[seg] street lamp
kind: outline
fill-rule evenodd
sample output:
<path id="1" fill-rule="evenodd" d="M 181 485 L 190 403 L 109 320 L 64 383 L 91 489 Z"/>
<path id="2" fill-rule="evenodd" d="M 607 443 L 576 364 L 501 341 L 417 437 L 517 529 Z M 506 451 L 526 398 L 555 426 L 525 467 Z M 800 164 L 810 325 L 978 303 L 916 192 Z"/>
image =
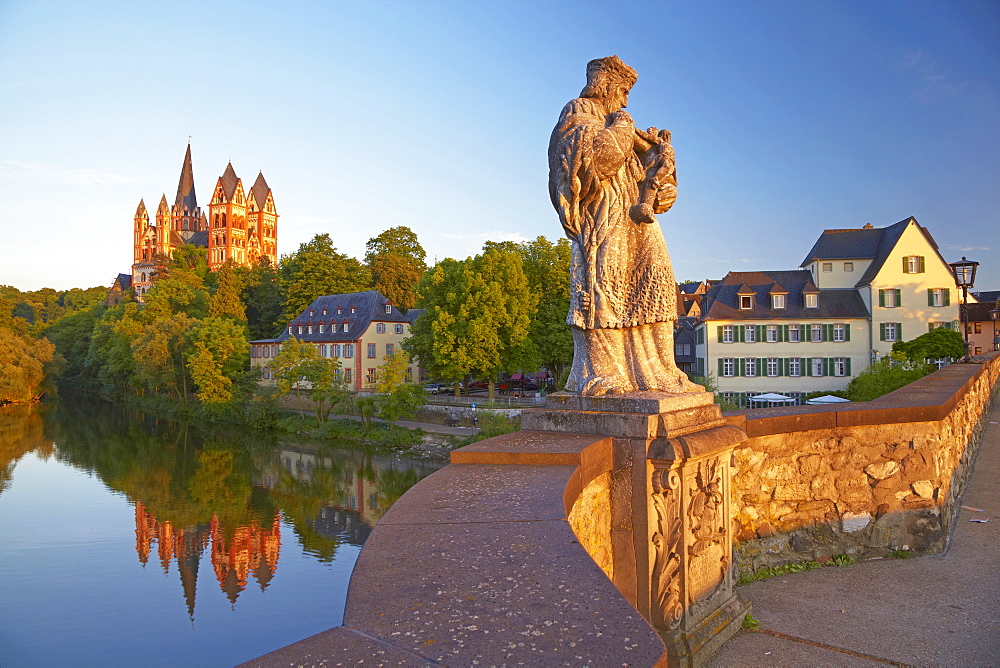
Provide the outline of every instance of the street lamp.
<path id="1" fill-rule="evenodd" d="M 965 347 L 966 352 L 962 361 L 968 361 L 969 355 L 969 334 L 967 304 L 967 300 L 968 290 L 974 286 L 975 277 L 979 262 L 969 261 L 963 256 L 961 261 L 957 262 L 949 263 L 953 270 L 957 286 L 962 288 L 962 301 L 960 307 L 960 316 L 964 333 Z"/>
<path id="2" fill-rule="evenodd" d="M 1000 339 L 997 335 L 997 323 L 1000 318 L 1000 308 L 995 308 L 989 311 L 989 314 L 993 323 L 993 350 L 995 351 L 1000 350 Z M 1000 306 L 1000 302 L 996 302 L 998 306 Z"/>

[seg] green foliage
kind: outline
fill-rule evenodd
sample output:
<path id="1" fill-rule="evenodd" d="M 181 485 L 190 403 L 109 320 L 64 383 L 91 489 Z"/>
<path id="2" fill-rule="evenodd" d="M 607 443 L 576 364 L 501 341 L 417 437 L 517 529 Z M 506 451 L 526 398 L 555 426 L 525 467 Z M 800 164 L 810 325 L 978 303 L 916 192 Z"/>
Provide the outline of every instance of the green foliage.
<path id="1" fill-rule="evenodd" d="M 48 370 L 53 362 L 62 359 L 54 357 L 55 345 L 47 339 L 36 339 L 26 335 L 19 335 L 7 328 L 0 326 L 0 385 L 0 403 L 24 403 L 38 400 L 43 392 L 43 384 Z"/>
<path id="2" fill-rule="evenodd" d="M 302 244 L 296 253 L 282 258 L 279 269 L 279 283 L 285 296 L 282 318 L 286 321 L 296 318 L 315 298 L 325 295 L 348 293 L 366 290 L 370 284 L 370 274 L 367 268 L 357 260 L 337 252 L 328 234 L 318 234 L 310 242 Z"/>
<path id="3" fill-rule="evenodd" d="M 233 379 L 248 366 L 248 343 L 244 327 L 227 317 L 209 316 L 193 329 L 191 336 L 191 349 L 188 355 L 187 366 L 196 387 L 196 396 L 204 405 L 217 406 L 234 400 Z"/>
<path id="4" fill-rule="evenodd" d="M 841 567 L 845 567 L 856 563 L 856 559 L 848 554 L 840 554 L 832 556 L 830 563 L 833 565 Z"/>
<path id="5" fill-rule="evenodd" d="M 897 341 L 892 348 L 894 354 L 901 354 L 908 360 L 915 363 L 922 363 L 926 360 L 934 360 L 946 358 L 961 358 L 965 353 L 965 345 L 963 337 L 959 332 L 945 328 L 936 328 L 909 341 Z"/>
<path id="6" fill-rule="evenodd" d="M 419 243 L 417 236 L 410 228 L 403 226 L 396 226 L 369 240 L 366 245 L 365 264 L 370 271 L 374 288 L 388 298 L 404 312 L 416 304 L 416 286 L 426 270 L 425 252 Z"/>
<path id="7" fill-rule="evenodd" d="M 884 358 L 874 364 L 851 380 L 845 392 L 847 398 L 852 401 L 870 401 L 902 387 L 928 374 L 937 368 L 931 365 L 903 362 L 898 359 Z"/>
<path id="8" fill-rule="evenodd" d="M 87 380 L 85 373 L 86 362 L 91 340 L 95 326 L 105 310 L 104 304 L 100 302 L 89 308 L 67 315 L 45 330 L 45 335 L 56 347 L 56 352 L 64 358 L 65 364 L 59 376 L 59 381 L 68 385 L 84 384 Z"/>
<path id="9" fill-rule="evenodd" d="M 416 412 L 426 401 L 426 394 L 418 384 L 406 382 L 406 373 L 410 363 L 409 355 L 404 351 L 400 351 L 385 357 L 384 364 L 377 369 L 375 405 L 378 415 L 381 419 L 391 422 L 402 419 L 412 418 Z"/>
<path id="10" fill-rule="evenodd" d="M 478 414 L 477 426 L 479 430 L 477 434 L 456 441 L 454 447 L 458 448 L 476 442 L 520 430 L 521 422 L 519 417 L 508 418 L 505 414 L 497 411 L 481 410 Z"/>
<path id="11" fill-rule="evenodd" d="M 760 629 L 761 625 L 759 621 L 751 614 L 747 614 L 744 618 L 742 624 L 742 629 L 746 631 L 755 631 Z"/>
<path id="12" fill-rule="evenodd" d="M 261 257 L 250 269 L 241 269 L 243 288 L 240 295 L 242 301 L 246 306 L 246 317 L 250 340 L 273 338 L 279 333 L 283 325 L 280 320 L 284 298 L 279 285 L 277 270 L 268 257 Z"/>
<path id="13" fill-rule="evenodd" d="M 208 314 L 214 317 L 226 317 L 241 323 L 246 322 L 246 309 L 239 296 L 240 282 L 232 261 L 228 261 L 223 264 L 218 273 L 218 287 L 211 299 Z"/>
<path id="14" fill-rule="evenodd" d="M 316 345 L 300 341 L 293 336 L 283 343 L 277 356 L 272 359 L 271 367 L 279 395 L 284 395 L 297 388 L 307 390 L 311 399 L 315 404 L 317 420 L 321 423 L 325 421 L 333 407 L 345 401 L 348 395 L 348 391 L 337 372 L 340 367 L 339 361 L 322 357 Z"/>
<path id="15" fill-rule="evenodd" d="M 529 291 L 539 297 L 536 311 L 531 319 L 529 335 L 541 364 L 557 377 L 572 363 L 573 349 L 572 333 L 566 320 L 569 309 L 569 276 L 572 251 L 569 239 L 563 237 L 553 244 L 542 235 L 533 241 L 522 243 L 519 248 Z"/>
<path id="16" fill-rule="evenodd" d="M 130 342 L 134 363 L 135 379 L 144 388 L 156 392 L 164 392 L 175 397 L 186 398 L 189 378 L 185 357 L 189 343 L 189 331 L 197 324 L 196 320 L 182 313 L 178 313 L 155 320 L 143 326 L 142 331 Z"/>
<path id="17" fill-rule="evenodd" d="M 741 586 L 761 580 L 796 572 L 803 572 L 823 567 L 822 564 L 815 561 L 806 561 L 797 563 L 784 565 L 776 567 L 766 567 L 751 574 L 742 573 L 738 580 L 737 585 Z"/>
<path id="18" fill-rule="evenodd" d="M 147 321 L 168 317 L 173 314 L 182 313 L 192 318 L 201 319 L 208 315 L 210 295 L 203 279 L 195 268 L 190 268 L 183 264 L 172 264 L 166 275 L 157 279 L 153 286 L 144 296 L 143 318 Z"/>
<path id="19" fill-rule="evenodd" d="M 891 550 L 887 555 L 888 558 L 893 559 L 908 559 L 913 555 L 909 550 L 901 549 L 899 550 Z"/>

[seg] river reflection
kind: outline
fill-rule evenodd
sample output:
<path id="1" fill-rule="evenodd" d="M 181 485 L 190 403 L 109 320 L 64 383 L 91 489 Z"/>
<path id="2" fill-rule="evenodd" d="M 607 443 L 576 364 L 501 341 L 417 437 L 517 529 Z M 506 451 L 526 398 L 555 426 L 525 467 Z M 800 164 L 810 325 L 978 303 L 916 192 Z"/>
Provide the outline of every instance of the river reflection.
<path id="1" fill-rule="evenodd" d="M 373 525 L 402 493 L 437 466 L 380 455 L 375 450 L 286 441 L 233 429 L 186 426 L 104 404 L 64 402 L 55 407 L 0 407 L 0 577 L 19 583 L 0 599 L 0 666 L 63 662 L 103 664 L 132 661 L 128 657 L 145 656 L 153 639 L 168 650 L 140 663 L 224 665 L 247 659 L 339 623 L 351 565 Z M 109 601 L 87 600 L 88 607 L 147 610 L 148 620 L 132 619 L 127 626 L 144 628 L 143 632 L 124 634 L 120 624 L 105 624 L 80 610 L 63 610 L 56 616 L 85 629 L 91 653 L 52 651 L 51 627 L 32 616 L 50 614 L 50 571 L 56 562 L 74 571 L 73 583 L 90 578 L 86 590 Z M 68 468 L 89 478 L 64 487 L 67 498 L 42 492 L 47 482 L 67 474 Z M 67 516 L 87 506 L 94 494 L 111 495 L 96 502 L 103 508 L 72 520 Z M 114 573 L 93 578 L 110 563 L 121 564 L 125 552 L 132 554 L 132 567 L 118 565 Z M 157 572 L 174 582 L 171 604 L 159 578 L 148 579 Z M 40 555 L 39 542 L 59 542 L 59 551 Z M 82 522 L 89 526 L 86 539 L 74 540 Z M 75 484 L 91 486 L 74 502 Z M 181 610 L 189 625 L 177 627 L 175 616 Z M 68 595 L 66 608 L 80 606 L 80 600 Z M 43 467 L 27 466 L 31 453 Z M 247 606 L 244 624 L 234 621 Z M 129 590 L 130 601 L 121 600 L 123 587 Z M 120 645 L 135 642 L 135 653 Z M 340 598 L 331 614 L 331 596 Z"/>

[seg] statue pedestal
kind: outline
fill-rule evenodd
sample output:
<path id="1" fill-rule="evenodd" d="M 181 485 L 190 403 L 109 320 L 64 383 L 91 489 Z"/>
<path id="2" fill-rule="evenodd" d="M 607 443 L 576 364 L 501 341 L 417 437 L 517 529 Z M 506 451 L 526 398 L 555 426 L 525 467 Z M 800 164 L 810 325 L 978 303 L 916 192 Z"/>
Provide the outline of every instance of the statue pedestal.
<path id="1" fill-rule="evenodd" d="M 613 438 L 613 460 L 610 472 L 592 479 L 569 515 L 580 540 L 626 598 L 662 636 L 670 651 L 671 665 L 703 665 L 720 646 L 741 628 L 742 619 L 750 608 L 734 594 L 730 484 L 732 449 L 747 438 L 742 429 L 726 424 L 711 392 L 680 394 L 638 392 L 614 396 L 590 397 L 560 393 L 549 395 L 545 407 L 522 411 L 522 428 L 527 430 L 595 434 Z"/>

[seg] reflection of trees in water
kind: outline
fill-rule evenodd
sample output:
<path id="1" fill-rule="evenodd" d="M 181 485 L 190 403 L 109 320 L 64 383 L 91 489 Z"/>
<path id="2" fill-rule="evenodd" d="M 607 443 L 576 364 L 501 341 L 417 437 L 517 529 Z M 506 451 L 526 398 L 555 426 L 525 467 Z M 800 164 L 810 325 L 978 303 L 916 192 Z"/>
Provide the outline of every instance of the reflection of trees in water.
<path id="1" fill-rule="evenodd" d="M 56 456 L 63 462 L 96 474 L 111 490 L 123 492 L 136 507 L 136 551 L 144 565 L 155 550 L 164 573 L 176 562 L 189 612 L 193 617 L 195 585 L 201 556 L 207 551 L 221 589 L 233 604 L 252 577 L 262 589 L 267 587 L 279 562 L 281 518 L 290 523 L 305 553 L 321 561 L 332 561 L 341 543 L 361 544 L 379 517 L 409 487 L 438 466 L 381 457 L 374 450 L 337 447 L 329 444 L 279 443 L 271 435 L 224 427 L 178 424 L 97 401 L 85 403 L 65 401 L 45 419 L 45 430 L 56 443 Z M 41 420 L 34 414 L 34 430 L 41 436 Z"/>
<path id="2" fill-rule="evenodd" d="M 42 418 L 39 412 L 48 408 L 22 404 L 0 405 L 0 494 L 10 486 L 14 468 L 19 460 L 26 454 L 33 452 L 46 459 L 53 454 L 53 442 L 45 437 Z"/>

